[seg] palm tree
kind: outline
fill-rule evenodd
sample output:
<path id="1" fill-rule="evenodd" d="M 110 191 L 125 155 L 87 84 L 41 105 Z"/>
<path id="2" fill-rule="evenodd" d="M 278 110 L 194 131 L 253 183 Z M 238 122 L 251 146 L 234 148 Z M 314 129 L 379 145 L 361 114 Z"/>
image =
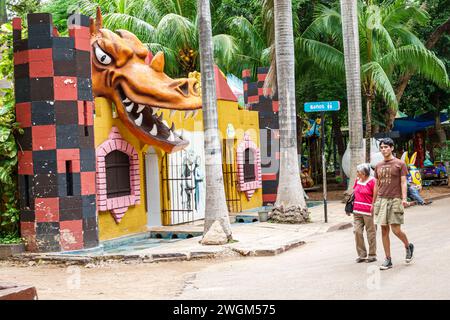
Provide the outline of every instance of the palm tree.
<path id="1" fill-rule="evenodd" d="M 308 212 L 304 196 L 303 188 L 300 179 L 297 149 L 296 116 L 295 96 L 294 45 L 291 0 L 274 0 L 274 7 L 275 52 L 276 56 L 278 92 L 280 109 L 279 108 L 280 136 L 280 161 L 279 182 L 276 203 L 271 215 L 271 220 L 277 222 L 302 223 L 308 221 Z"/>
<path id="2" fill-rule="evenodd" d="M 358 13 L 359 29 L 359 40 L 361 67 L 361 84 L 366 106 L 366 137 L 370 138 L 372 134 L 372 106 L 377 96 L 395 113 L 399 107 L 393 87 L 398 73 L 412 72 L 422 76 L 442 87 L 448 87 L 449 83 L 448 76 L 444 64 L 429 50 L 423 44 L 414 34 L 409 23 L 412 20 L 422 24 L 429 18 L 423 9 L 412 4 L 408 5 L 405 0 L 398 0 L 388 5 L 365 4 L 359 1 Z M 302 55 L 310 58 L 324 71 L 335 76 L 343 76 L 344 55 L 342 52 L 343 36 L 341 25 L 341 14 L 335 9 L 318 4 L 316 14 L 316 18 L 297 40 L 298 48 Z M 367 147 L 367 157 L 370 151 Z"/>
<path id="3" fill-rule="evenodd" d="M 347 193 L 349 194 L 356 178 L 356 166 L 364 161 L 363 143 L 363 123 L 361 93 L 360 66 L 360 60 L 358 28 L 358 22 L 357 5 L 354 0 L 340 0 L 341 12 L 345 13 L 342 17 L 342 28 L 345 68 L 348 108 L 350 163 L 350 178 L 347 187 Z"/>
<path id="4" fill-rule="evenodd" d="M 223 179 L 222 166 L 221 144 L 219 139 L 217 105 L 213 58 L 213 48 L 210 5 L 209 0 L 198 0 L 198 12 L 200 49 L 201 83 L 202 87 L 203 117 L 205 136 L 205 160 L 206 194 L 205 213 L 204 236 L 201 243 L 216 244 L 223 244 L 223 242 L 216 243 L 211 241 L 208 237 L 208 232 L 214 224 L 225 235 L 228 240 L 232 239 L 231 229 L 225 195 Z"/>

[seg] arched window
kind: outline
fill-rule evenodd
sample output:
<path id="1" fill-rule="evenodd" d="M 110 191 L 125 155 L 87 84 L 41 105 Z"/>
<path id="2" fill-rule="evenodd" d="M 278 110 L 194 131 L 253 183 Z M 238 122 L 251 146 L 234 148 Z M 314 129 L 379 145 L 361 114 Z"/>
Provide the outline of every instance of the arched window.
<path id="1" fill-rule="evenodd" d="M 130 177 L 130 161 L 129 157 L 126 153 L 116 150 L 107 154 L 105 158 L 106 166 L 107 197 L 108 198 L 112 198 L 130 195 L 131 194 Z"/>

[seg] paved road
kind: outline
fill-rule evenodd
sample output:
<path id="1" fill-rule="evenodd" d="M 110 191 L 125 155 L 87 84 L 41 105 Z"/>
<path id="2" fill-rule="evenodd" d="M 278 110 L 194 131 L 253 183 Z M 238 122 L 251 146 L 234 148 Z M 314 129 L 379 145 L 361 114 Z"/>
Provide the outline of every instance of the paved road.
<path id="1" fill-rule="evenodd" d="M 406 212 L 404 230 L 416 248 L 414 260 L 408 266 L 404 262 L 405 253 L 401 242 L 392 235 L 391 244 L 394 268 L 386 271 L 379 271 L 378 266 L 384 256 L 380 236 L 377 238 L 379 261 L 371 264 L 357 264 L 353 262 L 356 257 L 352 229 L 333 232 L 307 239 L 307 245 L 274 257 L 256 257 L 218 263 L 210 265 L 191 275 L 182 292 L 177 298 L 186 299 L 399 299 L 450 299 L 450 199 L 436 201 L 430 206 L 409 208 Z"/>
<path id="2" fill-rule="evenodd" d="M 0 261 L 0 282 L 4 281 L 36 286 L 39 299 L 219 299 L 409 299 L 413 298 L 428 299 L 450 299 L 450 199 L 443 199 L 425 207 L 413 207 L 406 211 L 406 225 L 404 229 L 416 247 L 415 258 L 409 266 L 404 264 L 404 250 L 399 240 L 392 239 L 394 269 L 379 272 L 376 264 L 355 264 L 354 260 L 356 256 L 352 230 L 348 229 L 306 238 L 307 244 L 277 256 L 244 258 L 231 257 L 225 260 L 208 260 L 142 264 L 115 264 L 89 268 L 73 266 L 65 267 L 42 264 L 35 266 L 14 266 Z M 380 238 L 378 256 L 383 257 Z"/>

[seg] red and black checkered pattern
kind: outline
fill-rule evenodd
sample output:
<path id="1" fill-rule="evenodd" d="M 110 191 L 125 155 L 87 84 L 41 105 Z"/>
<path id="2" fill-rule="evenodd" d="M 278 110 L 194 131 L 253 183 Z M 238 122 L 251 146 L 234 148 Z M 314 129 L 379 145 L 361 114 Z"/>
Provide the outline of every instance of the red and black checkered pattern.
<path id="1" fill-rule="evenodd" d="M 91 80 L 91 64 L 89 18 L 82 15 L 74 15 L 69 18 L 69 37 L 59 37 L 52 23 L 52 15 L 44 13 L 27 15 L 28 29 L 28 39 L 22 39 L 21 18 L 13 18 L 15 90 L 17 119 L 25 133 L 18 139 L 22 150 L 19 154 L 19 182 L 22 236 L 28 240 L 28 250 L 43 252 L 75 250 L 98 246 L 98 227 L 96 211 L 95 172 L 95 156 L 93 122 L 94 109 Z"/>
<path id="2" fill-rule="evenodd" d="M 251 77 L 250 70 L 243 70 L 244 94 L 244 101 L 250 110 L 258 111 L 259 115 L 260 140 L 261 146 L 262 187 L 263 197 L 263 205 L 276 202 L 276 197 L 278 185 L 279 171 L 279 138 L 278 131 L 279 127 L 278 108 L 278 97 L 276 92 L 272 98 L 263 96 L 263 85 L 268 73 L 268 68 L 260 67 L 257 71 L 257 82 L 251 82 Z"/>

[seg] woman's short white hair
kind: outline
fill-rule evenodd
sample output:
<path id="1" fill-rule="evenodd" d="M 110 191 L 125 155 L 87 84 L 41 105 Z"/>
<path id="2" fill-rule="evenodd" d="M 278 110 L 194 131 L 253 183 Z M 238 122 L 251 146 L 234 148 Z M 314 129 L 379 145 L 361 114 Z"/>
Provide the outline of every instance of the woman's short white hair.
<path id="1" fill-rule="evenodd" d="M 366 163 L 358 164 L 356 170 L 361 173 L 365 175 L 366 176 L 370 176 L 371 171 L 371 167 L 370 164 Z"/>

